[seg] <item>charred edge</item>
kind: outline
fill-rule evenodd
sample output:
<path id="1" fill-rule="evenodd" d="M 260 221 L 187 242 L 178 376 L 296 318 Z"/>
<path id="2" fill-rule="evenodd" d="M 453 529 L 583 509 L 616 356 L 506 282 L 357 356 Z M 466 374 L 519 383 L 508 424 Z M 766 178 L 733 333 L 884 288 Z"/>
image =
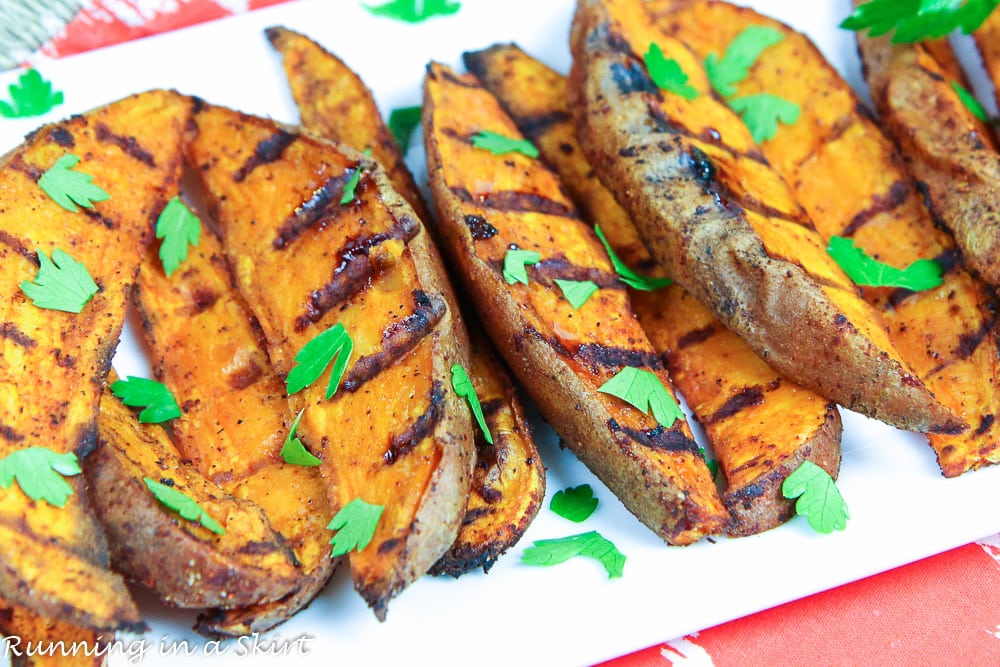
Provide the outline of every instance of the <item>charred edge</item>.
<path id="1" fill-rule="evenodd" d="M 617 275 L 591 267 L 581 267 L 573 264 L 564 256 L 560 255 L 543 260 L 529 267 L 532 277 L 535 281 L 550 287 L 554 285 L 554 279 L 581 281 L 593 281 L 599 288 L 608 289 L 620 289 L 622 285 Z"/>
<path id="2" fill-rule="evenodd" d="M 654 95 L 659 97 L 660 93 L 658 89 L 644 69 L 637 61 L 629 59 L 628 63 L 615 62 L 611 66 L 611 74 L 621 94 L 626 95 L 637 92 Z"/>
<path id="3" fill-rule="evenodd" d="M 758 148 L 754 147 L 744 153 L 723 142 L 720 132 L 710 128 L 697 134 L 685 127 L 676 123 L 662 112 L 659 108 L 649 108 L 649 116 L 657 132 L 673 134 L 690 139 L 700 141 L 716 147 L 737 158 L 747 159 L 765 165 L 769 165 L 768 161 Z"/>
<path id="4" fill-rule="evenodd" d="M 456 85 L 467 88 L 481 89 L 482 87 L 478 81 L 468 81 L 463 79 L 446 69 L 439 69 L 436 73 L 440 74 L 444 80 Z M 428 72 L 432 74 L 432 78 L 436 79 L 435 73 L 428 66 Z"/>
<path id="5" fill-rule="evenodd" d="M 6 245 L 36 266 L 39 266 L 38 258 L 35 252 L 28 249 L 20 239 L 3 230 L 0 230 L 0 244 Z"/>
<path id="6" fill-rule="evenodd" d="M 375 272 L 367 256 L 371 249 L 389 240 L 398 239 L 408 242 L 419 232 L 419 225 L 413 218 L 406 216 L 397 220 L 389 231 L 368 236 L 361 236 L 347 241 L 341 249 L 340 260 L 336 265 L 330 282 L 310 294 L 306 313 L 298 317 L 295 324 L 296 331 L 301 331 L 321 318 L 334 307 L 348 299 L 365 285 Z"/>
<path id="7" fill-rule="evenodd" d="M 469 229 L 474 240 L 486 240 L 498 235 L 498 230 L 483 217 L 478 215 L 466 215 L 463 220 Z"/>
<path id="8" fill-rule="evenodd" d="M 70 131 L 63 127 L 56 127 L 51 131 L 49 136 L 52 142 L 64 148 L 73 148 L 75 145 L 75 137 Z"/>
<path id="9" fill-rule="evenodd" d="M 843 230 L 842 236 L 852 236 L 862 227 L 880 214 L 892 211 L 904 204 L 912 192 L 910 183 L 904 180 L 896 180 L 884 195 L 880 194 L 873 197 L 871 206 L 855 215 Z"/>
<path id="10" fill-rule="evenodd" d="M 593 368 L 619 368 L 627 366 L 638 368 L 647 368 L 658 370 L 663 368 L 659 358 L 654 352 L 649 351 L 606 346 L 599 343 L 586 343 L 579 346 L 574 354 L 575 358 Z"/>
<path id="11" fill-rule="evenodd" d="M 103 143 L 109 143 L 118 147 L 127 155 L 151 168 L 155 168 L 156 164 L 153 155 L 148 151 L 132 136 L 125 136 L 114 133 L 104 123 L 97 123 L 95 126 L 95 136 L 97 140 Z"/>
<path id="12" fill-rule="evenodd" d="M 35 340 L 19 329 L 15 323 L 11 322 L 4 322 L 0 324 L 0 338 L 4 338 L 24 348 L 29 349 L 33 348 L 38 344 Z"/>
<path id="13" fill-rule="evenodd" d="M 976 350 L 985 339 L 989 335 L 993 328 L 994 323 L 988 320 L 983 322 L 976 331 L 963 333 L 959 338 L 955 353 L 957 359 L 965 360 L 974 354 Z"/>
<path id="14" fill-rule="evenodd" d="M 259 166 L 273 162 L 279 159 L 287 147 L 297 139 L 296 134 L 279 129 L 269 137 L 260 141 L 255 147 L 254 152 L 234 174 L 233 179 L 237 182 L 242 182 Z"/>
<path id="15" fill-rule="evenodd" d="M 710 189 L 717 184 L 717 172 L 715 167 L 710 158 L 702 151 L 698 148 L 692 146 L 686 155 L 684 156 L 682 164 L 687 168 L 695 180 L 705 188 Z"/>
<path id="16" fill-rule="evenodd" d="M 543 136 L 554 126 L 570 122 L 573 118 L 568 111 L 558 110 L 537 114 L 513 115 L 508 111 L 519 130 L 525 135 L 534 141 Z"/>
<path id="17" fill-rule="evenodd" d="M 745 387 L 738 393 L 729 398 L 716 412 L 709 416 L 704 421 L 705 424 L 714 424 L 729 418 L 748 408 L 761 404 L 764 400 L 763 389 L 758 385 L 749 387 Z"/>
<path id="18" fill-rule="evenodd" d="M 102 214 L 94 208 L 81 208 L 80 211 L 91 221 L 97 223 L 110 230 L 117 229 L 119 228 L 119 224 L 114 220 Z"/>
<path id="19" fill-rule="evenodd" d="M 640 430 L 620 426 L 615 419 L 608 419 L 608 427 L 614 433 L 621 433 L 643 446 L 653 449 L 676 452 L 690 452 L 698 455 L 699 446 L 693 439 L 689 438 L 678 429 L 668 429 L 661 425 L 652 429 Z"/>
<path id="20" fill-rule="evenodd" d="M 409 428 L 392 439 L 387 450 L 383 455 L 383 460 L 387 465 L 391 465 L 410 452 L 423 440 L 432 433 L 442 416 L 444 408 L 445 393 L 440 382 L 435 381 L 430 395 L 430 403 L 427 410 L 411 424 Z"/>
<path id="21" fill-rule="evenodd" d="M 248 388 L 263 376 L 263 371 L 257 363 L 251 360 L 246 364 L 238 368 L 227 374 L 227 381 L 232 388 L 236 390 L 242 390 Z"/>
<path id="22" fill-rule="evenodd" d="M 995 415 L 991 413 L 982 416 L 980 423 L 974 433 L 974 436 L 982 436 L 988 432 L 995 422 Z"/>
<path id="23" fill-rule="evenodd" d="M 272 242 L 272 246 L 278 250 L 284 249 L 325 217 L 335 203 L 338 207 L 334 213 L 339 210 L 339 202 L 343 194 L 344 187 L 353 174 L 353 170 L 347 170 L 341 174 L 331 178 L 313 192 L 309 199 L 301 204 L 279 227 L 277 236 Z"/>
<path id="24" fill-rule="evenodd" d="M 679 350 L 698 344 L 707 340 L 713 336 L 718 331 L 718 327 L 713 323 L 701 328 L 690 331 L 682 336 L 678 339 L 677 348 Z"/>
<path id="25" fill-rule="evenodd" d="M 574 219 L 580 219 L 579 213 L 570 206 L 535 193 L 508 191 L 495 191 L 475 197 L 466 189 L 454 185 L 451 189 L 452 193 L 464 203 L 469 203 L 495 210 L 520 213 L 532 212 L 564 217 Z"/>
<path id="26" fill-rule="evenodd" d="M 402 320 L 387 327 L 382 336 L 382 348 L 379 352 L 362 357 L 357 361 L 343 383 L 343 390 L 350 392 L 357 391 L 363 384 L 376 376 L 414 348 L 430 333 L 446 312 L 447 308 L 443 298 L 437 295 L 428 295 L 420 290 L 414 290 L 414 296 L 417 304 L 413 313 Z"/>
<path id="27" fill-rule="evenodd" d="M 24 436 L 16 431 L 11 427 L 4 424 L 0 423 L 0 437 L 9 442 L 14 443 L 20 442 L 24 440 Z"/>
<path id="28" fill-rule="evenodd" d="M 12 170 L 22 173 L 31 180 L 37 182 L 45 171 L 24 161 L 24 155 L 21 153 L 16 153 L 10 160 L 7 166 Z"/>

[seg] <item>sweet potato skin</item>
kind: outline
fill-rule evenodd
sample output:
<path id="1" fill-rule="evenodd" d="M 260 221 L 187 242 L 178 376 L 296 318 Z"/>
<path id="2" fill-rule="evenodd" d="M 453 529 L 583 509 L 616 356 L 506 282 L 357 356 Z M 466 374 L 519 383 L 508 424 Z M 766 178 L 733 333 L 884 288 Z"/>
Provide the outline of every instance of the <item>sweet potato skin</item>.
<path id="1" fill-rule="evenodd" d="M 786 376 L 840 404 L 909 430 L 953 432 L 967 426 L 940 404 L 893 350 L 881 320 L 858 296 L 853 285 L 826 254 L 825 246 L 781 179 L 761 159 L 743 122 L 707 94 L 707 81 L 696 57 L 682 45 L 650 27 L 639 2 L 587 0 L 579 4 L 573 27 L 574 64 L 569 82 L 581 143 L 603 182 L 618 187 L 615 194 L 632 216 L 648 248 L 675 279 L 746 340 L 767 363 Z M 668 56 L 679 58 L 693 85 L 702 92 L 691 104 L 677 95 L 663 94 L 652 84 L 633 50 L 656 40 Z"/>
<path id="2" fill-rule="evenodd" d="M 988 74 L 994 85 L 994 92 L 998 105 L 1000 105 L 1000 12 L 994 11 L 974 33 L 974 37 Z M 1000 142 L 1000 129 L 994 127 L 997 132 L 996 137 Z"/>
<path id="3" fill-rule="evenodd" d="M 0 600 L 0 635 L 6 636 L 7 647 L 6 652 L 10 657 L 10 667 L 102 667 L 107 664 L 107 645 L 114 640 L 114 634 L 83 629 L 57 620 L 42 617 L 22 607 L 12 606 Z M 36 649 L 35 655 L 26 655 L 30 646 Z"/>

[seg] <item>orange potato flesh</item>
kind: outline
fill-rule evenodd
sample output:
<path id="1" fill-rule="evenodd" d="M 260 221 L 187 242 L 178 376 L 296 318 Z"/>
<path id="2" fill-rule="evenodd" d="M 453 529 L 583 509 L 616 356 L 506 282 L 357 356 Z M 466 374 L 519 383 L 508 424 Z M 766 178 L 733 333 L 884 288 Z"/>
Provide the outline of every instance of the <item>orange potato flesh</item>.
<path id="1" fill-rule="evenodd" d="M 22 607 L 12 606 L 0 600 L 0 634 L 6 638 L 6 654 L 10 656 L 10 667 L 101 667 L 107 663 L 106 654 L 110 643 L 114 641 L 114 633 L 102 633 L 77 627 L 58 620 L 42 617 Z M 27 654 L 34 647 L 33 655 Z"/>

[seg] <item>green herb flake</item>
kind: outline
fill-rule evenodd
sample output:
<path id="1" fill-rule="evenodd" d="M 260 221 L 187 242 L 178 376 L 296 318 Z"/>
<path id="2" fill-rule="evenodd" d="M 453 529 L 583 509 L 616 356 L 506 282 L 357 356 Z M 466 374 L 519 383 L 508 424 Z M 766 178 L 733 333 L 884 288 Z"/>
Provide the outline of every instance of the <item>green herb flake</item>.
<path id="1" fill-rule="evenodd" d="M 86 208 L 93 208 L 93 203 L 109 199 L 110 195 L 98 186 L 93 184 L 91 175 L 71 169 L 81 161 L 79 157 L 73 154 L 64 154 L 38 179 L 38 184 L 58 205 L 74 213 L 78 210 L 77 205 Z"/>
<path id="2" fill-rule="evenodd" d="M 858 6 L 852 14 L 841 23 L 840 27 L 855 31 L 869 30 L 872 38 L 895 31 L 891 40 L 895 43 L 910 43 L 944 37 L 959 28 L 964 34 L 970 34 L 980 26 L 997 6 L 999 0 L 895 0 L 873 0 Z"/>
<path id="3" fill-rule="evenodd" d="M 578 309 L 589 300 L 592 295 L 599 289 L 598 285 L 594 282 L 589 280 L 581 281 L 554 279 L 554 281 L 562 291 L 564 296 L 574 309 Z"/>
<path id="4" fill-rule="evenodd" d="M 156 381 L 144 378 L 130 376 L 125 380 L 118 380 L 111 385 L 111 391 L 117 397 L 128 407 L 144 407 L 138 418 L 140 423 L 161 423 L 172 419 L 179 418 L 182 414 L 174 396 L 164 384 Z"/>
<path id="5" fill-rule="evenodd" d="M 587 483 L 577 486 L 558 491 L 554 494 L 550 502 L 550 510 L 568 520 L 578 523 L 582 522 L 591 516 L 598 506 L 598 500 L 594 495 L 593 490 Z"/>
<path id="6" fill-rule="evenodd" d="M 533 546 L 526 549 L 522 554 L 521 562 L 527 565 L 542 566 L 551 566 L 561 564 L 576 556 L 593 558 L 602 564 L 610 578 L 618 578 L 622 576 L 626 558 L 613 543 L 595 531 L 591 531 L 562 538 L 534 541 Z"/>
<path id="7" fill-rule="evenodd" d="M 936 260 L 926 259 L 916 260 L 904 269 L 899 269 L 876 260 L 869 256 L 850 239 L 837 236 L 832 236 L 829 241 L 827 252 L 852 280 L 855 284 L 863 286 L 901 288 L 913 291 L 921 291 L 935 288 L 942 284 L 942 267 Z"/>
<path id="8" fill-rule="evenodd" d="M 613 249 L 599 225 L 595 225 L 594 230 L 604 247 L 620 280 L 627 285 L 635 289 L 645 291 L 653 291 L 671 285 L 673 280 L 667 278 L 655 278 L 642 276 L 634 271 L 624 263 Z"/>
<path id="9" fill-rule="evenodd" d="M 541 256 L 538 252 L 515 249 L 508 249 L 504 259 L 503 276 L 506 282 L 512 285 L 516 283 L 529 284 L 526 266 L 536 264 L 541 260 Z"/>
<path id="10" fill-rule="evenodd" d="M 950 85 L 959 97 L 963 104 L 976 118 L 985 123 L 990 122 L 989 116 L 985 108 L 973 94 L 957 81 L 951 81 Z"/>
<path id="11" fill-rule="evenodd" d="M 810 526 L 819 533 L 828 534 L 835 530 L 844 530 L 850 517 L 847 506 L 832 477 L 824 469 L 806 459 L 795 471 L 786 478 L 782 485 L 782 494 L 789 499 L 797 499 L 795 506 L 797 514 L 806 517 Z"/>
<path id="12" fill-rule="evenodd" d="M 461 7 L 461 3 L 444 0 L 394 0 L 385 4 L 376 6 L 362 5 L 372 14 L 413 24 L 418 23 L 437 16 L 448 16 L 457 13 Z"/>
<path id="13" fill-rule="evenodd" d="M 201 526 L 218 535 L 224 535 L 226 530 L 214 519 L 193 499 L 169 485 L 159 482 L 145 476 L 144 481 L 147 487 L 161 504 L 171 510 L 178 513 L 183 519 L 194 522 L 198 522 Z"/>
<path id="14" fill-rule="evenodd" d="M 466 399 L 481 430 L 487 443 L 493 444 L 494 441 L 485 419 L 481 404 L 474 386 L 469 376 L 463 367 L 459 364 L 454 364 L 451 369 L 452 373 L 452 386 L 457 395 Z"/>
<path id="15" fill-rule="evenodd" d="M 297 429 L 305 409 L 301 409 L 291 427 L 285 439 L 281 453 L 282 458 L 286 464 L 308 467 L 316 467 L 321 465 L 321 460 L 308 451 L 302 442 L 296 435 Z"/>
<path id="16" fill-rule="evenodd" d="M 378 524 L 384 510 L 383 506 L 366 503 L 360 498 L 355 498 L 339 510 L 326 528 L 336 533 L 329 543 L 333 545 L 332 557 L 337 557 L 346 554 L 352 550 L 359 552 L 365 549 L 372 540 Z"/>
<path id="17" fill-rule="evenodd" d="M 411 106 L 393 109 L 390 114 L 388 121 L 388 127 L 403 155 L 407 153 L 411 137 L 416 127 L 421 121 L 422 106 Z"/>
<path id="18" fill-rule="evenodd" d="M 731 98 L 729 102 L 730 106 L 740 115 L 750 131 L 754 141 L 758 144 L 771 139 L 777 134 L 779 121 L 786 125 L 796 124 L 801 116 L 801 110 L 798 104 L 768 93 L 762 93 L 753 95 Z"/>
<path id="19" fill-rule="evenodd" d="M 20 76 L 18 83 L 9 85 L 10 102 L 0 100 L 0 116 L 8 118 L 23 118 L 43 115 L 55 107 L 62 104 L 64 100 L 62 91 L 53 91 L 53 84 L 47 80 L 35 69 L 29 69 Z"/>
<path id="20" fill-rule="evenodd" d="M 726 98 L 737 94 L 736 85 L 747 77 L 749 70 L 765 50 L 783 41 L 784 37 L 781 32 L 773 28 L 762 26 L 749 26 L 733 39 L 721 60 L 715 53 L 709 54 L 705 60 L 706 73 L 713 88 Z"/>
<path id="21" fill-rule="evenodd" d="M 296 364 L 287 375 L 286 382 L 287 395 L 291 396 L 314 383 L 333 361 L 333 366 L 325 396 L 329 400 L 335 393 L 345 372 L 350 357 L 353 351 L 353 342 L 342 323 L 338 323 L 313 338 L 301 348 L 295 357 Z"/>
<path id="22" fill-rule="evenodd" d="M 9 489 L 16 479 L 22 491 L 34 501 L 42 500 L 55 507 L 63 508 L 68 499 L 74 492 L 72 487 L 63 477 L 79 475 L 82 471 L 75 453 L 69 452 L 60 454 L 44 447 L 32 447 L 15 451 L 0 460 L 0 488 Z"/>
<path id="23" fill-rule="evenodd" d="M 180 198 L 175 196 L 164 208 L 157 220 L 155 230 L 156 238 L 162 239 L 159 254 L 166 276 L 170 277 L 183 261 L 187 259 L 189 246 L 197 246 L 200 240 L 201 228 L 201 223 L 199 219 Z"/>
<path id="24" fill-rule="evenodd" d="M 98 287 L 85 266 L 57 247 L 53 250 L 51 259 L 40 249 L 36 249 L 39 265 L 39 269 L 34 281 L 22 281 L 19 288 L 30 298 L 36 307 L 74 313 L 79 313 L 83 308 L 98 291 Z"/>
<path id="25" fill-rule="evenodd" d="M 716 460 L 708 458 L 707 453 L 704 447 L 699 447 L 699 452 L 702 457 L 705 461 L 706 465 L 708 468 L 713 479 L 715 479 L 718 473 L 719 469 L 719 462 Z"/>
<path id="26" fill-rule="evenodd" d="M 344 186 L 343 193 L 339 203 L 343 205 L 352 203 L 356 197 L 356 190 L 359 184 L 363 169 L 359 161 L 359 163 L 352 172 Z M 364 156 L 372 156 L 371 148 L 366 148 L 364 152 Z"/>
<path id="27" fill-rule="evenodd" d="M 667 390 L 658 376 L 651 371 L 629 367 L 625 367 L 602 385 L 598 391 L 620 398 L 648 415 L 652 414 L 658 423 L 665 427 L 670 427 L 678 419 L 683 419 L 684 415 L 677 402 Z"/>
<path id="28" fill-rule="evenodd" d="M 651 43 L 644 57 L 645 64 L 650 77 L 656 86 L 663 90 L 673 93 L 687 100 L 693 100 L 699 95 L 698 91 L 688 83 L 689 78 L 675 59 L 666 59 L 661 48 L 656 43 Z"/>
<path id="29" fill-rule="evenodd" d="M 488 131 L 481 131 L 471 136 L 471 142 L 474 147 L 487 150 L 496 155 L 501 155 L 514 152 L 520 153 L 531 158 L 539 158 L 539 151 L 528 139 L 516 139 Z"/>

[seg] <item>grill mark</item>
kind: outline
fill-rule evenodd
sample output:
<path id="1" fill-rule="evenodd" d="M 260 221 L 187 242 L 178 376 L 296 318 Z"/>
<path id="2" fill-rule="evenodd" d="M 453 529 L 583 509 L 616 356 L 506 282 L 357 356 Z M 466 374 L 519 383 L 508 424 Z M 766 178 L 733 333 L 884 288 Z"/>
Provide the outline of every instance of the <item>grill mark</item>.
<path id="1" fill-rule="evenodd" d="M 384 555 L 393 551 L 398 547 L 401 541 L 399 538 L 393 537 L 387 539 L 380 544 L 378 548 L 378 552 L 380 555 Z"/>
<path id="2" fill-rule="evenodd" d="M 0 324 L 0 338 L 5 338 L 26 349 L 31 349 L 38 345 L 36 341 L 18 328 L 16 324 L 8 321 Z"/>
<path id="3" fill-rule="evenodd" d="M 491 419 L 495 417 L 498 412 L 505 406 L 505 400 L 502 398 L 496 398 L 481 402 L 481 406 L 484 417 L 488 424 L 491 424 Z"/>
<path id="4" fill-rule="evenodd" d="M 680 337 L 677 344 L 677 349 L 681 350 L 693 345 L 706 341 L 714 335 L 719 328 L 713 323 L 699 329 L 692 330 Z"/>
<path id="5" fill-rule="evenodd" d="M 103 225 L 106 229 L 118 229 L 120 225 L 116 221 L 100 213 L 100 212 L 93 208 L 83 207 L 79 209 L 90 221 Z"/>
<path id="6" fill-rule="evenodd" d="M 992 427 L 995 421 L 995 415 L 991 413 L 983 415 L 979 425 L 974 433 L 974 436 L 982 436 Z"/>
<path id="7" fill-rule="evenodd" d="M 716 412 L 708 417 L 704 421 L 705 424 L 714 424 L 729 418 L 748 408 L 761 404 L 764 399 L 762 387 L 758 385 L 745 387 L 738 393 L 729 398 Z"/>
<path id="8" fill-rule="evenodd" d="M 336 218 L 343 209 L 339 204 L 346 184 L 355 170 L 350 169 L 337 176 L 331 178 L 313 192 L 309 199 L 304 202 L 293 211 L 279 227 L 277 237 L 272 241 L 272 245 L 275 249 L 280 250 L 285 248 L 322 220 L 333 209 L 332 221 Z"/>
<path id="9" fill-rule="evenodd" d="M 392 439 L 387 450 L 383 455 L 384 462 L 389 466 L 394 463 L 414 449 L 414 447 L 431 434 L 443 415 L 445 394 L 439 381 L 435 381 L 430 394 L 430 404 L 427 410 L 419 417 L 405 430 Z"/>
<path id="10" fill-rule="evenodd" d="M 648 368 L 658 370 L 662 368 L 658 355 L 650 351 L 608 346 L 598 343 L 586 343 L 581 345 L 576 349 L 574 357 L 593 368 L 620 368 L 626 366 L 638 368 Z"/>
<path id="11" fill-rule="evenodd" d="M 734 157 L 746 159 L 765 165 L 771 166 L 759 148 L 754 147 L 747 151 L 739 151 L 722 141 L 721 134 L 715 131 L 707 130 L 697 134 L 685 126 L 678 124 L 656 107 L 649 107 L 650 117 L 658 131 L 676 135 L 708 144 L 720 149 Z"/>
<path id="12" fill-rule="evenodd" d="M 24 440 L 24 436 L 5 424 L 0 423 L 0 437 L 1 437 L 9 442 L 14 443 L 22 442 Z"/>
<path id="13" fill-rule="evenodd" d="M 963 333 L 960 337 L 956 350 L 956 360 L 965 360 L 971 356 L 990 333 L 993 327 L 993 321 L 984 321 L 976 331 Z"/>
<path id="14" fill-rule="evenodd" d="M 296 319 L 296 331 L 302 331 L 311 324 L 316 322 L 334 307 L 348 299 L 365 285 L 374 274 L 374 270 L 368 258 L 371 249 L 389 240 L 400 239 L 407 243 L 419 233 L 419 225 L 412 217 L 405 216 L 398 219 L 388 231 L 371 235 L 360 235 L 345 242 L 340 251 L 340 257 L 334 269 L 330 282 L 311 293 L 305 312 Z"/>
<path id="15" fill-rule="evenodd" d="M 297 139 L 297 135 L 280 129 L 269 137 L 262 140 L 256 145 L 254 152 L 233 175 L 234 182 L 242 182 L 259 166 L 273 162 L 279 159 L 287 147 Z"/>
<path id="16" fill-rule="evenodd" d="M 220 296 L 216 291 L 206 287 L 197 287 L 191 292 L 190 299 L 190 306 L 188 310 L 189 315 L 197 315 L 209 309 L 215 305 Z"/>
<path id="17" fill-rule="evenodd" d="M 447 82 L 466 88 L 480 89 L 483 87 L 477 82 L 471 82 L 464 80 L 447 70 L 442 70 L 438 72 Z M 428 71 L 431 71 L 430 66 L 428 66 Z"/>
<path id="18" fill-rule="evenodd" d="M 942 277 L 946 276 L 957 269 L 959 267 L 960 259 L 959 252 L 954 248 L 944 249 L 938 256 L 932 259 L 940 264 L 942 271 Z M 894 309 L 899 307 L 902 302 L 917 292 L 903 288 L 894 288 L 889 294 L 886 300 L 886 306 Z"/>
<path id="19" fill-rule="evenodd" d="M 245 365 L 227 374 L 227 381 L 231 387 L 237 390 L 242 390 L 249 387 L 262 377 L 263 371 L 257 363 L 252 360 Z"/>
<path id="20" fill-rule="evenodd" d="M 401 320 L 390 325 L 383 331 L 381 348 L 378 352 L 359 358 L 345 379 L 343 389 L 348 392 L 355 392 L 365 383 L 375 377 L 417 346 L 433 329 L 447 311 L 447 307 L 442 297 L 438 295 L 429 295 L 421 290 L 414 290 L 413 294 L 416 302 L 414 312 Z"/>
<path id="21" fill-rule="evenodd" d="M 483 217 L 478 215 L 464 215 L 464 221 L 469 229 L 474 240 L 486 240 L 498 234 L 498 230 Z"/>
<path id="22" fill-rule="evenodd" d="M 20 153 L 16 153 L 11 159 L 8 164 L 8 168 L 26 175 L 31 180 L 37 182 L 45 170 L 41 169 L 34 165 L 29 164 L 24 161 L 24 156 Z"/>
<path id="23" fill-rule="evenodd" d="M 560 255 L 542 260 L 535 264 L 527 267 L 533 280 L 549 287 L 555 286 L 554 279 L 581 281 L 591 280 L 601 288 L 622 289 L 623 285 L 615 274 L 591 267 L 583 267 L 572 264 L 565 256 Z M 498 265 L 502 265 L 502 261 Z"/>
<path id="24" fill-rule="evenodd" d="M 26 247 L 20 239 L 3 230 L 0 230 L 0 243 L 6 245 L 29 261 L 38 267 L 38 260 L 37 255 Z"/>
<path id="25" fill-rule="evenodd" d="M 458 186 L 452 186 L 450 191 L 463 202 L 495 210 L 523 213 L 532 212 L 564 217 L 576 220 L 580 219 L 579 213 L 570 206 L 535 193 L 511 191 L 495 191 L 475 197 L 465 188 Z"/>
<path id="26" fill-rule="evenodd" d="M 697 454 L 699 450 L 698 443 L 684 435 L 680 430 L 668 429 L 661 425 L 651 429 L 641 430 L 620 426 L 614 418 L 608 420 L 607 424 L 612 433 L 621 433 L 643 446 L 653 449 L 676 452 L 689 452 Z"/>
<path id="27" fill-rule="evenodd" d="M 112 132 L 108 126 L 103 123 L 97 123 L 95 126 L 95 138 L 102 143 L 109 143 L 118 147 L 126 154 L 138 161 L 152 168 L 156 167 L 155 161 L 152 154 L 144 148 L 134 137 L 121 135 Z"/>
<path id="28" fill-rule="evenodd" d="M 57 127 L 50 132 L 50 139 L 59 146 L 66 148 L 72 148 L 75 144 L 75 137 L 70 131 L 63 127 Z"/>
<path id="29" fill-rule="evenodd" d="M 852 236 L 862 227 L 880 214 L 892 211 L 904 204 L 907 200 L 912 191 L 909 183 L 901 179 L 894 182 L 886 193 L 875 195 L 870 206 L 855 215 L 842 231 L 842 235 L 848 237 Z"/>
<path id="30" fill-rule="evenodd" d="M 567 111 L 563 110 L 555 110 L 537 114 L 532 114 L 516 115 L 510 114 L 521 133 L 534 140 L 544 136 L 554 126 L 570 122 L 572 118 L 571 114 Z"/>
<path id="31" fill-rule="evenodd" d="M 628 95 L 636 92 L 653 95 L 660 99 L 660 91 L 641 65 L 633 59 L 629 59 L 628 63 L 616 62 L 611 65 L 611 74 L 619 91 L 623 95 Z"/>

